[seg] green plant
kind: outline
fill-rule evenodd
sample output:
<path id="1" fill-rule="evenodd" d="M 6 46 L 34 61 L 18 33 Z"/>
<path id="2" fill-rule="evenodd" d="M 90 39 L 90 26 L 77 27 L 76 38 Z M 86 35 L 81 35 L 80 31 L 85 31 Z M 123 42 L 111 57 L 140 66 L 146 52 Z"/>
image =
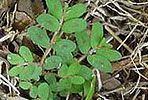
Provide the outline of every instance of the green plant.
<path id="1" fill-rule="evenodd" d="M 91 100 L 92 96 L 95 91 L 95 77 L 94 77 L 91 69 L 96 68 L 103 72 L 110 73 L 112 70 L 111 61 L 115 61 L 121 59 L 121 55 L 118 51 L 112 50 L 112 45 L 106 42 L 105 38 L 103 36 L 103 26 L 98 22 L 94 23 L 91 30 L 87 29 L 87 22 L 82 17 L 87 11 L 87 7 L 83 4 L 78 4 L 71 6 L 73 7 L 68 7 L 68 5 L 62 5 L 60 0 L 45 0 L 48 8 L 48 13 L 44 13 L 38 16 L 36 20 L 41 27 L 34 26 L 28 27 L 28 34 L 30 39 L 37 45 L 43 48 L 46 48 L 45 54 L 43 56 L 40 63 L 35 61 L 31 51 L 26 46 L 21 46 L 18 54 L 10 53 L 7 57 L 8 60 L 13 67 L 9 70 L 9 75 L 13 77 L 19 77 L 20 81 L 18 86 L 25 90 L 29 90 L 30 97 L 35 98 L 39 98 L 42 100 L 57 100 L 59 95 L 64 97 L 72 93 L 77 93 L 87 98 L 85 100 Z M 83 61 L 86 57 L 89 64 L 84 64 Z M 47 31 L 52 34 L 52 38 L 47 35 Z M 77 56 L 81 53 L 81 57 Z M 50 53 L 50 56 L 47 55 Z"/>

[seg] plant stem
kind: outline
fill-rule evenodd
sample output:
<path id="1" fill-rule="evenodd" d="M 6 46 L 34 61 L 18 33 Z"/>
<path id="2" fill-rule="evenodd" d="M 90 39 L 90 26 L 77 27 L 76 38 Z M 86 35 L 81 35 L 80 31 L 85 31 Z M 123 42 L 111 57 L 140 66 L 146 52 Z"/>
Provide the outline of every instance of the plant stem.
<path id="1" fill-rule="evenodd" d="M 44 54 L 41 59 L 40 64 L 40 66 L 43 66 L 44 61 L 52 49 L 51 46 L 52 45 L 55 43 L 57 34 L 60 32 L 61 27 L 63 23 L 63 16 L 60 22 L 60 26 L 59 29 L 55 32 L 51 40 L 50 46 L 46 49 Z"/>

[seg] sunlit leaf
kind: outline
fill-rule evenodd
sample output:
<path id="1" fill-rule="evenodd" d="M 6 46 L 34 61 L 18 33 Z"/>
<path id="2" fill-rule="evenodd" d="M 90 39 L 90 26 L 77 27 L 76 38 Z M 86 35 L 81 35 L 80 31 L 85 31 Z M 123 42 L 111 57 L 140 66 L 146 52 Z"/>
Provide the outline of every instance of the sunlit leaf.
<path id="1" fill-rule="evenodd" d="M 59 21 L 54 17 L 48 14 L 42 13 L 44 14 L 39 15 L 36 20 L 37 20 L 37 21 L 41 26 L 42 24 L 42 28 L 43 27 L 46 29 L 50 31 L 55 32 L 57 31 L 60 25 Z"/>
<path id="2" fill-rule="evenodd" d="M 77 19 L 72 19 L 67 21 L 64 23 L 62 28 L 63 32 L 67 33 L 80 32 L 86 29 L 87 25 L 86 21 L 82 19 L 76 18 Z"/>
<path id="3" fill-rule="evenodd" d="M 50 40 L 45 30 L 43 30 L 35 26 L 32 26 L 28 28 L 28 32 L 30 39 L 34 42 L 36 42 L 34 43 L 42 47 L 47 48 L 49 45 Z"/>

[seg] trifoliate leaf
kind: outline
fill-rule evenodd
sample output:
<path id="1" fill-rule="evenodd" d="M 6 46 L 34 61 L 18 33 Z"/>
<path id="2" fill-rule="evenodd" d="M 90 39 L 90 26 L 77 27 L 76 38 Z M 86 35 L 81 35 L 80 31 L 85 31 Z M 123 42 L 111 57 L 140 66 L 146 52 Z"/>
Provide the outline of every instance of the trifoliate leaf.
<path id="1" fill-rule="evenodd" d="M 49 46 L 49 42 L 50 40 L 45 30 L 43 30 L 35 26 L 32 26 L 28 28 L 28 32 L 30 39 L 34 42 L 36 42 L 34 43 L 42 47 L 47 48 Z"/>
<path id="2" fill-rule="evenodd" d="M 118 51 L 104 48 L 101 48 L 97 50 L 96 54 L 102 56 L 103 56 L 109 60 L 110 61 L 115 61 L 120 60 L 122 56 L 121 55 Z"/>
<path id="3" fill-rule="evenodd" d="M 73 19 L 69 20 L 64 23 L 62 28 L 63 32 L 67 33 L 80 32 L 85 30 L 87 26 L 87 25 L 86 21 L 82 19 L 76 18 L 77 19 Z"/>
<path id="4" fill-rule="evenodd" d="M 102 24 L 97 22 L 98 23 L 94 23 L 94 25 L 92 27 L 91 40 L 91 44 L 92 48 L 96 48 L 99 44 L 103 37 L 103 28 Z"/>
<path id="5" fill-rule="evenodd" d="M 81 17 L 86 11 L 86 7 L 87 9 L 86 5 L 79 3 L 69 8 L 67 12 L 66 11 L 65 20 L 67 20 L 69 19 Z"/>
<path id="6" fill-rule="evenodd" d="M 88 32 L 82 31 L 84 32 L 77 33 L 75 34 L 78 45 L 78 46 L 80 50 L 83 54 L 87 54 L 90 48 L 91 48 L 90 43 L 90 39 L 87 33 Z"/>
<path id="7" fill-rule="evenodd" d="M 72 84 L 76 84 L 79 85 L 84 83 L 85 81 L 85 79 L 83 77 L 79 76 L 74 76 L 72 77 L 71 78 L 71 82 Z"/>
<path id="8" fill-rule="evenodd" d="M 50 93 L 49 88 L 49 87 L 47 83 L 41 83 L 38 87 L 38 95 L 41 99 L 46 100 L 47 100 L 49 96 L 49 91 Z"/>
<path id="9" fill-rule="evenodd" d="M 67 75 L 68 70 L 68 66 L 64 64 L 65 65 L 62 65 L 58 72 L 58 75 L 61 77 L 66 77 Z"/>
<path id="10" fill-rule="evenodd" d="M 42 14 L 37 17 L 37 21 L 41 26 L 50 31 L 55 32 L 57 31 L 60 25 L 59 21 L 54 17 L 48 14 L 44 14 L 46 13 Z"/>
<path id="11" fill-rule="evenodd" d="M 49 12 L 50 13 L 58 19 L 60 20 L 62 16 L 63 11 L 61 1 L 59 0 L 46 0 L 46 4 L 48 8 Z"/>
<path id="12" fill-rule="evenodd" d="M 15 66 L 10 69 L 8 74 L 11 76 L 15 76 L 19 75 L 22 71 L 22 68 L 24 68 L 19 66 Z"/>
<path id="13" fill-rule="evenodd" d="M 24 63 L 24 59 L 20 56 L 18 54 L 10 53 L 9 55 L 8 53 L 7 60 L 11 63 L 9 64 L 15 65 Z"/>
<path id="14" fill-rule="evenodd" d="M 56 79 L 55 75 L 51 74 L 46 74 L 44 77 L 44 78 L 47 82 L 47 83 L 51 85 L 51 84 L 55 84 L 56 83 Z"/>
<path id="15" fill-rule="evenodd" d="M 26 60 L 24 61 L 30 62 L 34 61 L 33 60 L 32 54 L 30 50 L 28 50 L 30 49 L 24 46 L 21 46 L 19 50 L 19 54 Z"/>
<path id="16" fill-rule="evenodd" d="M 104 72 L 111 72 L 112 70 L 112 66 L 110 62 L 103 56 L 95 55 L 91 55 L 87 57 L 88 62 L 94 67 Z"/>
<path id="17" fill-rule="evenodd" d="M 52 56 L 48 57 L 45 61 L 44 69 L 45 68 L 47 70 L 53 69 L 59 67 L 59 66 L 62 62 L 62 58 L 59 56 Z"/>
<path id="18" fill-rule="evenodd" d="M 26 81 L 27 82 L 21 82 L 19 83 L 19 87 L 20 87 L 25 90 L 29 90 L 27 89 L 31 88 L 32 84 L 31 83 Z"/>
<path id="19" fill-rule="evenodd" d="M 73 63 L 75 64 L 71 64 L 68 69 L 68 73 L 66 74 L 70 75 L 74 75 L 78 74 L 81 68 L 81 65 L 77 63 Z"/>
<path id="20" fill-rule="evenodd" d="M 63 39 L 59 41 L 54 45 L 54 48 L 57 53 L 58 52 L 63 52 L 61 51 L 68 52 L 72 52 L 76 49 L 76 45 L 73 41 L 64 39 Z"/>
<path id="21" fill-rule="evenodd" d="M 32 86 L 30 90 L 29 94 L 32 98 L 36 98 L 38 94 L 38 88 L 36 86 Z"/>
<path id="22" fill-rule="evenodd" d="M 79 75 L 86 79 L 87 80 L 93 79 L 92 78 L 93 74 L 91 69 L 84 65 L 81 65 L 81 68 L 78 75 Z"/>

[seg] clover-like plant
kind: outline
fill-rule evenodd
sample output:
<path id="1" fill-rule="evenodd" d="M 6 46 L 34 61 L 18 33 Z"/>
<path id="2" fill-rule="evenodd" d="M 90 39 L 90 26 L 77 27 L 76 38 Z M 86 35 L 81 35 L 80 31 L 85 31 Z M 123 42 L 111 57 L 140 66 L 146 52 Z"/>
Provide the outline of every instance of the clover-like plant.
<path id="1" fill-rule="evenodd" d="M 119 60 L 121 58 L 121 54 L 117 51 L 112 49 L 112 45 L 106 42 L 105 38 L 103 36 L 103 27 L 101 23 L 97 22 L 93 23 L 92 28 L 87 30 L 87 21 L 82 18 L 87 12 L 87 5 L 79 3 L 69 7 L 67 4 L 62 4 L 60 0 L 45 0 L 48 8 L 48 12 L 40 15 L 35 19 L 39 25 L 29 27 L 27 31 L 30 39 L 37 45 L 41 48 L 45 48 L 46 50 L 40 62 L 35 61 L 32 55 L 33 53 L 27 47 L 23 46 L 20 47 L 18 54 L 10 53 L 7 57 L 8 60 L 13 67 L 9 70 L 9 75 L 13 77 L 17 77 L 20 79 L 19 83 L 19 87 L 25 90 L 29 90 L 30 98 L 39 98 L 42 100 L 57 100 L 59 97 L 59 95 L 65 97 L 72 93 L 76 93 L 82 96 L 87 100 L 91 100 L 92 96 L 95 91 L 95 86 L 96 80 L 91 69 L 95 68 L 103 72 L 110 73 L 112 72 L 111 62 Z M 88 62 L 86 65 L 86 61 Z"/>

